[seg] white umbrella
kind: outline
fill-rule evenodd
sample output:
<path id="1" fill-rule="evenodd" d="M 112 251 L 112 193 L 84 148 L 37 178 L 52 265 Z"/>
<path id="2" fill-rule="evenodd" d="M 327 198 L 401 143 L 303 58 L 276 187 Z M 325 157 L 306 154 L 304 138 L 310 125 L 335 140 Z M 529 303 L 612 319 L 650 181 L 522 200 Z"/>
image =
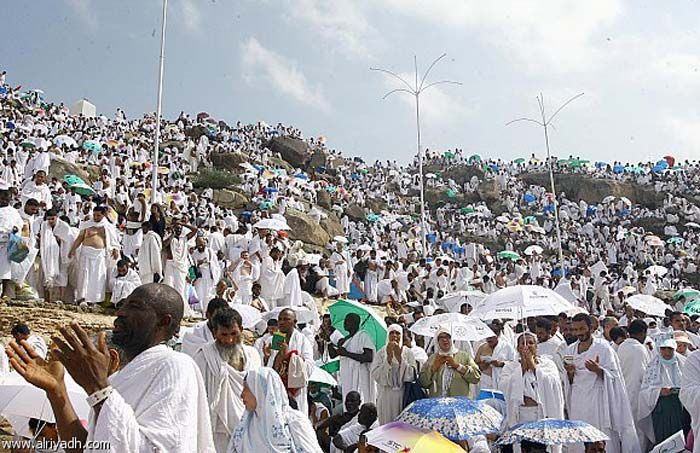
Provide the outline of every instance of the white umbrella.
<path id="1" fill-rule="evenodd" d="M 289 230 L 291 229 L 287 223 L 278 219 L 272 218 L 266 218 L 268 219 L 263 219 L 255 223 L 253 227 L 258 229 L 279 230 Z"/>
<path id="2" fill-rule="evenodd" d="M 321 384 L 326 384 L 332 386 L 338 386 L 337 382 L 332 375 L 318 366 L 314 366 L 314 370 L 308 380 L 309 382 L 313 382 Z"/>
<path id="3" fill-rule="evenodd" d="M 648 272 L 653 276 L 663 277 L 668 271 L 669 270 L 665 267 L 657 265 L 655 265 L 648 267 L 645 271 L 645 273 Z"/>
<path id="4" fill-rule="evenodd" d="M 27 382 L 17 372 L 10 372 L 5 377 L 0 387 L 0 414 L 6 416 L 36 418 L 53 423 L 55 419 L 50 403 L 44 391 Z M 66 373 L 64 379 L 69 398 L 80 420 L 88 420 L 90 408 L 86 400 L 87 396 L 86 392 Z"/>
<path id="5" fill-rule="evenodd" d="M 477 290 L 464 290 L 447 294 L 438 301 L 440 303 L 450 312 L 458 312 L 464 303 L 468 303 L 474 308 L 486 298 L 486 294 Z"/>
<path id="6" fill-rule="evenodd" d="M 239 303 L 231 304 L 230 303 L 230 307 L 237 311 L 241 315 L 244 328 L 249 329 L 253 329 L 256 324 L 262 319 L 261 313 L 255 308 L 250 305 L 243 304 Z"/>
<path id="7" fill-rule="evenodd" d="M 577 301 L 577 297 L 573 291 L 570 282 L 564 278 L 560 280 L 560 281 L 554 289 L 554 291 L 565 299 L 572 304 L 575 304 Z"/>
<path id="8" fill-rule="evenodd" d="M 535 255 L 539 255 L 543 253 L 543 248 L 537 245 L 530 245 L 524 250 L 524 254 L 530 256 Z"/>
<path id="9" fill-rule="evenodd" d="M 623 202 L 622 203 L 628 206 L 631 206 L 632 204 L 632 202 L 626 197 L 622 197 L 619 199 Z"/>
<path id="10" fill-rule="evenodd" d="M 648 315 L 661 317 L 665 316 L 666 310 L 672 309 L 669 305 L 665 304 L 662 300 L 653 296 L 649 295 L 638 294 L 630 297 L 625 300 L 628 305 L 635 310 L 640 311 Z"/>
<path id="11" fill-rule="evenodd" d="M 615 197 L 613 196 L 605 196 L 607 197 L 603 198 L 602 203 L 605 204 L 609 203 L 615 200 Z"/>
<path id="12" fill-rule="evenodd" d="M 603 263 L 605 262 L 599 260 L 599 261 L 592 266 L 591 266 L 590 270 L 592 274 L 596 277 L 600 275 L 600 272 L 604 271 L 607 272 L 608 270 L 607 266 Z"/>
<path id="13" fill-rule="evenodd" d="M 347 244 L 348 243 L 348 239 L 342 236 L 335 236 L 332 241 L 343 244 Z"/>
<path id="14" fill-rule="evenodd" d="M 694 222 L 689 222 L 684 225 L 684 226 L 690 228 L 696 228 L 700 229 L 700 224 L 698 224 Z"/>
<path id="15" fill-rule="evenodd" d="M 573 305 L 560 295 L 547 288 L 531 285 L 518 285 L 499 290 L 486 298 L 470 315 L 484 320 L 497 319 L 522 319 L 528 317 L 532 317 L 549 315 L 554 316 L 571 309 Z"/>
<path id="16" fill-rule="evenodd" d="M 432 173 L 428 173 L 423 176 L 427 179 L 437 178 L 436 177 L 436 175 Z"/>
<path id="17" fill-rule="evenodd" d="M 504 215 L 502 215 L 497 217 L 496 216 L 496 220 L 503 223 L 506 223 L 510 222 L 511 219 L 508 217 Z"/>
<path id="18" fill-rule="evenodd" d="M 67 135 L 59 135 L 55 137 L 54 137 L 53 141 L 56 145 L 60 146 L 65 144 L 66 146 L 73 147 L 77 147 L 77 142 L 71 137 Z"/>
<path id="19" fill-rule="evenodd" d="M 277 307 L 270 311 L 262 314 L 262 319 L 266 320 L 273 319 L 278 319 L 280 312 L 285 309 L 290 308 L 296 313 L 297 317 L 297 323 L 301 324 L 305 324 L 314 321 L 314 315 L 312 311 L 308 308 L 304 306 L 290 306 L 288 307 Z"/>
<path id="20" fill-rule="evenodd" d="M 474 317 L 468 316 L 458 313 L 443 313 L 445 314 L 436 315 L 422 318 L 415 323 L 410 327 L 410 331 L 416 334 L 429 337 L 433 337 L 440 327 L 450 328 L 452 339 L 456 341 L 477 341 L 494 336 L 496 334 L 482 321 Z"/>
<path id="21" fill-rule="evenodd" d="M 367 251 L 371 251 L 372 249 L 372 247 L 370 245 L 366 244 L 362 244 L 356 248 L 358 249 L 356 250 Z"/>

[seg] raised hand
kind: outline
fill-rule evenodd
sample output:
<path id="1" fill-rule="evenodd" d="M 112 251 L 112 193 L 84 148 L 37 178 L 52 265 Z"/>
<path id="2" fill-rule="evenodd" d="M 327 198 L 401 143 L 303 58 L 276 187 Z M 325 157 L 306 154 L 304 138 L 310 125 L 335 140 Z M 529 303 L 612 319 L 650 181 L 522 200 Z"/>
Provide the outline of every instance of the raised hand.
<path id="1" fill-rule="evenodd" d="M 63 384 L 64 374 L 64 367 L 58 360 L 50 358 L 48 361 L 40 357 L 38 353 L 23 339 L 19 344 L 12 340 L 6 349 L 10 364 L 26 381 L 49 393 L 55 392 L 59 390 Z"/>
<path id="2" fill-rule="evenodd" d="M 97 346 L 91 341 L 87 334 L 76 322 L 70 324 L 70 329 L 66 326 L 59 328 L 63 338 L 56 336 L 52 338 L 58 349 L 53 353 L 65 367 L 73 378 L 89 395 L 110 385 L 107 379 L 109 373 L 110 355 L 106 344 L 104 331 L 99 334 Z"/>

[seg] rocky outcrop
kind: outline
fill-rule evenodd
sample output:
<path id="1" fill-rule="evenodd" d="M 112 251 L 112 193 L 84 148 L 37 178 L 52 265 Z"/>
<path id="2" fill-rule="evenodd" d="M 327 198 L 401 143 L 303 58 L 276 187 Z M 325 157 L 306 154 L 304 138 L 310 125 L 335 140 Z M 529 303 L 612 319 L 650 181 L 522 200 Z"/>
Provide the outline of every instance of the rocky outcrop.
<path id="1" fill-rule="evenodd" d="M 87 166 L 73 164 L 60 158 L 53 158 L 49 168 L 49 178 L 55 178 L 62 180 L 65 175 L 75 175 L 81 178 L 88 184 L 90 184 L 99 177 L 99 171 L 98 171 Z"/>
<path id="2" fill-rule="evenodd" d="M 330 210 L 332 206 L 332 202 L 330 194 L 325 190 L 322 189 L 317 191 L 317 204 L 321 207 L 325 209 Z"/>
<path id="3" fill-rule="evenodd" d="M 344 231 L 342 226 L 338 218 L 335 214 L 331 213 L 327 213 L 328 217 L 321 220 L 321 225 L 323 229 L 327 232 L 330 238 L 337 236 L 344 236 Z"/>
<path id="4" fill-rule="evenodd" d="M 291 240 L 300 240 L 307 244 L 322 248 L 330 241 L 331 237 L 321 224 L 317 223 L 305 213 L 292 209 L 288 209 L 285 213 L 285 217 L 289 226 L 291 227 L 290 236 Z"/>
<path id="5" fill-rule="evenodd" d="M 360 221 L 365 220 L 366 214 L 364 209 L 360 206 L 356 204 L 351 204 L 345 208 L 344 213 L 346 215 L 352 220 L 356 221 Z"/>
<path id="6" fill-rule="evenodd" d="M 308 145 L 302 140 L 289 137 L 275 137 L 268 142 L 267 147 L 269 149 L 274 153 L 279 153 L 282 159 L 295 168 L 303 168 L 310 154 Z"/>
<path id="7" fill-rule="evenodd" d="M 242 153 L 238 152 L 229 152 L 225 153 L 211 153 L 211 161 L 215 168 L 225 169 L 231 171 L 239 172 L 243 169 L 240 166 L 241 163 L 248 162 L 248 156 Z"/>
<path id="8" fill-rule="evenodd" d="M 246 195 L 236 191 L 228 189 L 220 189 L 214 190 L 213 197 L 213 202 L 224 208 L 231 209 L 240 209 L 245 208 L 250 201 Z"/>

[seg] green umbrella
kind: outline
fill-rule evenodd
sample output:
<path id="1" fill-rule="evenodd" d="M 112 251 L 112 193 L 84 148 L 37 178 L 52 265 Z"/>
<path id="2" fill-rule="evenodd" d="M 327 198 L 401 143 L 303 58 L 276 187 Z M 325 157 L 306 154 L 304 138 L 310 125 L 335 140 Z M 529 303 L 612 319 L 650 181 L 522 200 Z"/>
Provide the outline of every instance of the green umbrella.
<path id="1" fill-rule="evenodd" d="M 332 325 L 344 335 L 348 334 L 344 327 L 344 321 L 346 316 L 352 312 L 360 316 L 360 330 L 367 332 L 375 345 L 376 350 L 382 349 L 387 341 L 388 332 L 386 324 L 382 318 L 372 310 L 372 308 L 361 304 L 355 301 L 340 299 L 328 308 L 331 318 Z"/>
<path id="2" fill-rule="evenodd" d="M 518 158 L 513 161 L 516 164 L 521 164 L 525 162 L 527 160 L 524 158 Z"/>
<path id="3" fill-rule="evenodd" d="M 447 197 L 450 198 L 455 198 L 457 194 L 456 193 L 454 190 L 450 189 L 447 192 Z"/>
<path id="4" fill-rule="evenodd" d="M 628 173 L 640 174 L 645 172 L 643 168 L 635 166 L 631 167 L 625 167 L 625 171 L 630 172 Z"/>
<path id="5" fill-rule="evenodd" d="M 320 365 L 317 361 L 317 366 L 322 369 L 331 374 L 336 373 L 340 370 L 340 359 L 338 358 L 334 358 L 336 359 L 332 359 L 325 363 L 321 364 Z"/>
<path id="6" fill-rule="evenodd" d="M 372 222 L 376 222 L 380 220 L 381 218 L 379 215 L 372 213 L 368 214 L 366 216 L 367 221 Z"/>
<path id="7" fill-rule="evenodd" d="M 692 301 L 687 304 L 686 305 L 683 310 L 684 313 L 689 315 L 693 315 L 697 314 L 700 315 L 700 299 L 697 299 Z"/>
<path id="8" fill-rule="evenodd" d="M 520 260 L 521 258 L 518 254 L 512 251 L 506 251 L 501 251 L 497 253 L 497 257 L 501 259 L 508 259 L 514 261 Z"/>
<path id="9" fill-rule="evenodd" d="M 468 160 L 469 163 L 480 162 L 482 161 L 481 155 L 475 154 L 471 156 L 470 156 Z"/>
<path id="10" fill-rule="evenodd" d="M 685 288 L 677 291 L 673 296 L 673 300 L 677 300 L 683 297 L 687 300 L 696 298 L 696 297 L 700 296 L 700 290 L 698 290 L 690 288 Z"/>
<path id="11" fill-rule="evenodd" d="M 447 151 L 448 152 L 443 153 L 443 157 L 450 160 L 455 158 L 455 153 Z"/>
<path id="12" fill-rule="evenodd" d="M 473 207 L 464 207 L 460 209 L 460 213 L 463 214 L 468 214 L 476 211 L 475 210 Z"/>
<path id="13" fill-rule="evenodd" d="M 535 216 L 527 216 L 522 220 L 524 220 L 524 224 L 536 224 L 537 222 L 537 220 Z"/>
<path id="14" fill-rule="evenodd" d="M 32 148 L 36 147 L 35 143 L 31 141 L 26 140 L 22 142 L 21 141 L 20 146 L 27 148 Z"/>
<path id="15" fill-rule="evenodd" d="M 65 175 L 63 179 L 68 185 L 70 189 L 71 188 L 75 190 L 75 192 L 82 196 L 91 196 L 95 194 L 94 189 L 87 184 L 79 177 L 75 175 Z"/>
<path id="16" fill-rule="evenodd" d="M 681 237 L 677 237 L 678 236 L 674 237 L 668 238 L 666 242 L 670 244 L 681 244 L 683 243 L 683 239 Z"/>

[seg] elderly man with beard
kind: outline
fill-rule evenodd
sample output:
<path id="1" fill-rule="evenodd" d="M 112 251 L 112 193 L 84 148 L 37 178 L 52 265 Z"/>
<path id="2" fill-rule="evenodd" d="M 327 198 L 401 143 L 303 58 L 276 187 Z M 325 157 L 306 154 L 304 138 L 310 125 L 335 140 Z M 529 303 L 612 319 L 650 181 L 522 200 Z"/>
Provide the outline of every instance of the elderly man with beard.
<path id="1" fill-rule="evenodd" d="M 242 392 L 247 371 L 262 367 L 260 355 L 256 349 L 243 344 L 242 333 L 243 329 L 241 315 L 233 309 L 227 307 L 217 311 L 212 318 L 213 330 L 215 341 L 206 344 L 194 355 L 194 359 L 202 374 L 209 402 L 209 407 L 215 446 L 217 453 L 225 453 L 231 436 L 235 430 L 245 410 L 245 406 L 240 396 Z"/>
<path id="2" fill-rule="evenodd" d="M 61 439 L 66 441 L 77 440 L 80 447 L 72 451 L 83 452 L 86 440 L 107 443 L 109 452 L 152 452 L 156 451 L 180 453 L 201 452 L 214 453 L 214 448 L 206 394 L 200 372 L 191 358 L 168 348 L 165 344 L 177 331 L 183 315 L 183 305 L 177 292 L 168 286 L 160 284 L 147 284 L 136 289 L 117 310 L 112 337 L 113 343 L 122 349 L 127 363 L 115 374 L 109 376 L 111 359 L 104 332 L 100 333 L 96 344 L 89 338 L 87 333 L 76 323 L 60 328 L 61 337 L 54 337 L 55 348 L 48 361 L 41 359 L 26 342 L 11 343 L 7 350 L 13 368 L 29 382 L 45 391 L 53 409 Z M 86 430 L 79 419 L 68 397 L 63 379 L 64 367 L 89 396 L 88 401 L 92 408 Z"/>

